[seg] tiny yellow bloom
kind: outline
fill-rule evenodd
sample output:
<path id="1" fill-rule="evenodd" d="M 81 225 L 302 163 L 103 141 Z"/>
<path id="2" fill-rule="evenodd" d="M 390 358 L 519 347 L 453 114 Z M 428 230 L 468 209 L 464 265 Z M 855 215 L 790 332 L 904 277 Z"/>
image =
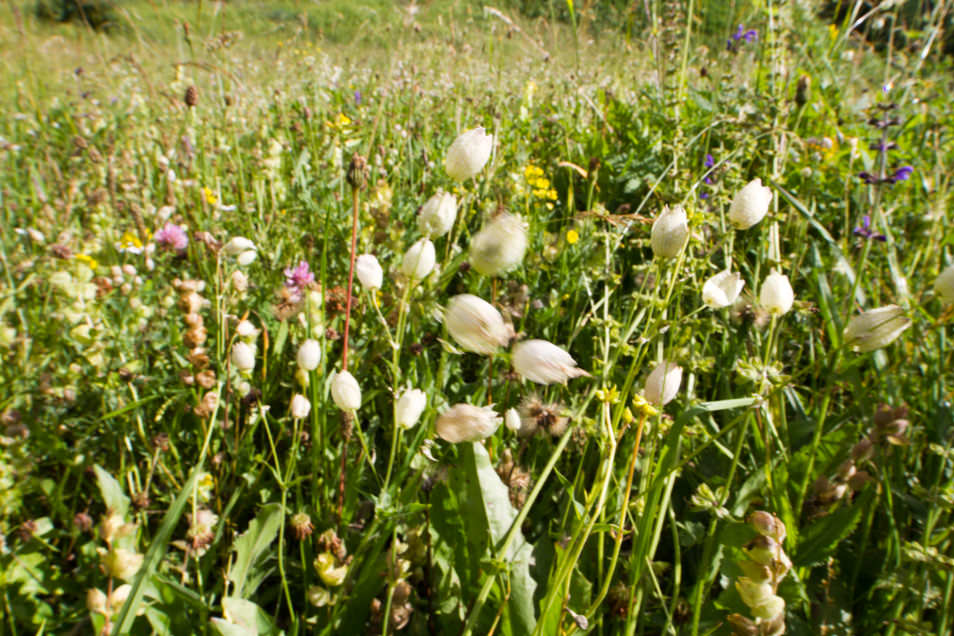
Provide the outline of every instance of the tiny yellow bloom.
<path id="1" fill-rule="evenodd" d="M 633 405 L 638 412 L 644 417 L 655 415 L 660 412 L 641 395 L 636 395 L 633 399 Z"/>
<path id="2" fill-rule="evenodd" d="M 125 249 L 133 248 L 142 249 L 143 245 L 142 241 L 132 233 L 127 231 L 123 235 L 120 240 L 120 248 Z"/>
<path id="3" fill-rule="evenodd" d="M 615 385 L 610 385 L 612 386 L 602 388 L 596 390 L 596 395 L 602 402 L 610 404 L 618 402 L 619 396 L 619 392 Z"/>
<path id="4" fill-rule="evenodd" d="M 90 269 L 94 270 L 98 268 L 98 262 L 92 257 L 88 255 L 80 253 L 75 255 L 74 258 L 79 261 L 85 263 Z"/>
<path id="5" fill-rule="evenodd" d="M 217 198 L 214 193 L 208 186 L 203 188 L 204 196 L 206 201 L 209 205 L 213 205 L 217 202 Z"/>
<path id="6" fill-rule="evenodd" d="M 566 234 L 566 240 L 568 244 L 573 245 L 577 243 L 579 239 L 579 235 L 576 230 L 570 229 Z"/>

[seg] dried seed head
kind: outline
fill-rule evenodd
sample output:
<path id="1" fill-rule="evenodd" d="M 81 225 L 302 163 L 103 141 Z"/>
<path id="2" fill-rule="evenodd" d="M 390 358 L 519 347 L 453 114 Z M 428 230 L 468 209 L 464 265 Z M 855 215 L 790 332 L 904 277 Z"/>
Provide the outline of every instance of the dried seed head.
<path id="1" fill-rule="evenodd" d="M 356 152 L 352 156 L 348 169 L 347 180 L 350 186 L 356 190 L 364 190 L 367 185 L 368 171 L 367 160 Z"/>
<path id="2" fill-rule="evenodd" d="M 93 519 L 86 511 L 76 513 L 73 519 L 74 526 L 81 532 L 86 532 L 90 531 L 93 525 Z"/>
<path id="3" fill-rule="evenodd" d="M 184 101 L 188 107 L 193 108 L 197 105 L 198 99 L 198 93 L 197 89 L 194 85 L 190 85 L 186 90 L 184 96 Z"/>
<path id="4" fill-rule="evenodd" d="M 312 535 L 314 527 L 310 516 L 306 513 L 302 511 L 292 516 L 290 520 L 290 524 L 293 530 L 295 536 L 298 541 L 301 541 Z"/>

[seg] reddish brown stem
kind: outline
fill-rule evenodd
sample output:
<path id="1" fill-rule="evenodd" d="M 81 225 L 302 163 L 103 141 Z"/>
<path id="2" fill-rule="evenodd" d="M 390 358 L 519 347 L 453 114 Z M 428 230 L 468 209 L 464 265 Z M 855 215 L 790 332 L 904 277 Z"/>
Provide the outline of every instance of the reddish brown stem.
<path id="1" fill-rule="evenodd" d="M 350 319 L 352 303 L 353 280 L 356 255 L 356 246 L 358 226 L 359 203 L 358 196 L 358 187 L 352 188 L 353 200 L 353 220 L 351 237 L 350 258 L 350 262 L 346 301 L 346 308 L 343 349 L 342 358 L 342 368 L 345 372 L 348 368 L 349 335 Z"/>

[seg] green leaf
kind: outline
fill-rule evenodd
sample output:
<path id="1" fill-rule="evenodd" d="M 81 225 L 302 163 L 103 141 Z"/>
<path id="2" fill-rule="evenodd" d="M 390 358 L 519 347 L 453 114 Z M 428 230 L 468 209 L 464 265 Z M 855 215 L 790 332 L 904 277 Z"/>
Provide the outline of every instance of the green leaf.
<path id="1" fill-rule="evenodd" d="M 870 495 L 858 499 L 851 505 L 844 505 L 831 514 L 820 519 L 803 531 L 793 559 L 796 566 L 810 566 L 822 563 L 830 556 L 840 542 L 847 538 L 853 532 L 870 502 Z"/>
<path id="2" fill-rule="evenodd" d="M 482 443 L 472 443 L 469 453 L 465 447 L 463 454 L 464 468 L 476 477 L 488 529 L 495 548 L 500 545 L 517 515 L 517 511 L 510 503 L 508 487 L 502 482 L 491 464 L 489 456 Z M 531 634 L 536 623 L 533 599 L 537 584 L 530 574 L 532 548 L 519 530 L 504 555 L 509 567 L 510 593 L 504 618 L 509 618 L 512 634 Z"/>
<path id="3" fill-rule="evenodd" d="M 229 620 L 215 618 L 211 620 L 214 630 L 223 636 L 253 635 L 260 636 L 273 636 L 281 633 L 268 614 L 263 611 L 259 606 L 248 600 L 232 597 L 227 597 L 222 600 L 223 609 Z"/>
<path id="4" fill-rule="evenodd" d="M 131 585 L 131 591 L 116 620 L 112 632 L 113 636 L 129 633 L 142 601 L 146 584 L 151 578 L 166 551 L 170 537 L 195 489 L 199 476 L 202 472 L 200 463 L 194 467 L 188 480 L 164 516 L 158 532 L 149 547 L 145 555 L 143 564 Z"/>
<path id="5" fill-rule="evenodd" d="M 129 499 L 124 493 L 122 488 L 117 480 L 99 466 L 95 464 L 94 469 L 97 479 L 100 491 L 108 510 L 121 516 L 125 516 L 128 510 L 129 504 Z"/>
<path id="6" fill-rule="evenodd" d="M 268 558 L 268 548 L 275 539 L 283 521 L 284 513 L 280 504 L 275 503 L 264 506 L 257 516 L 250 524 L 246 532 L 237 538 L 233 547 L 237 555 L 228 573 L 228 579 L 233 585 L 232 594 L 237 597 L 244 598 L 253 594 L 264 577 L 263 565 Z"/>

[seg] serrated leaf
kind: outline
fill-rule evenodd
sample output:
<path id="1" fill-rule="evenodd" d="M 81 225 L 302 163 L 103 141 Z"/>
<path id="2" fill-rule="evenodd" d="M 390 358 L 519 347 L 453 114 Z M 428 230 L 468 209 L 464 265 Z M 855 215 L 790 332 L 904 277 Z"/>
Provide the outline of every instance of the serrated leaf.
<path id="1" fill-rule="evenodd" d="M 129 499 L 124 493 L 122 488 L 116 479 L 99 466 L 95 464 L 94 469 L 101 494 L 108 510 L 121 516 L 125 516 L 128 510 L 129 504 Z"/>
<path id="2" fill-rule="evenodd" d="M 793 559 L 796 566 L 811 566 L 824 562 L 841 542 L 849 536 L 857 525 L 867 507 L 870 497 L 858 498 L 852 505 L 844 505 L 831 514 L 818 520 L 803 531 Z"/>
<path id="3" fill-rule="evenodd" d="M 236 556 L 234 561 L 228 572 L 228 579 L 233 585 L 232 595 L 242 599 L 251 595 L 261 582 L 263 576 L 262 567 L 267 558 L 267 550 L 278 534 L 284 515 L 280 504 L 274 503 L 264 506 L 257 516 L 249 525 L 248 530 L 236 539 L 233 546 Z"/>

